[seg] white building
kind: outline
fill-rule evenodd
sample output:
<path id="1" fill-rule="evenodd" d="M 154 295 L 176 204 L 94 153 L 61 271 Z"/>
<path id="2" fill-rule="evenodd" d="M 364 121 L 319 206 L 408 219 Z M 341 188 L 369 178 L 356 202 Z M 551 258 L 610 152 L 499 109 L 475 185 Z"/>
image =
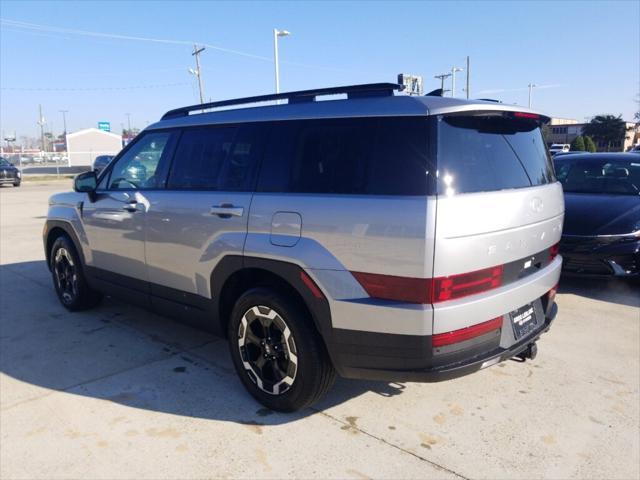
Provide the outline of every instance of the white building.
<path id="1" fill-rule="evenodd" d="M 122 140 L 121 136 L 113 133 L 107 132 L 94 128 L 90 128 L 71 133 L 66 135 L 66 142 L 69 161 L 69 166 L 82 166 L 91 167 L 96 156 L 101 155 L 116 155 L 122 148 Z"/>

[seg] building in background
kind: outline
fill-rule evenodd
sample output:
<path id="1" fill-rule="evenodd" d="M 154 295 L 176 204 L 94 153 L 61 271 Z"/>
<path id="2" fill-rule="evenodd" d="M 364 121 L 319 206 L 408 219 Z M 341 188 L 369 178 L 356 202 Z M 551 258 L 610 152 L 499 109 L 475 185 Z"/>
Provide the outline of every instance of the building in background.
<path id="1" fill-rule="evenodd" d="M 89 128 L 72 133 L 66 135 L 66 141 L 69 161 L 68 165 L 72 167 L 91 167 L 96 156 L 101 155 L 116 155 L 122 148 L 122 136 L 94 128 Z"/>
<path id="2" fill-rule="evenodd" d="M 587 123 L 580 123 L 576 120 L 559 118 L 552 118 L 546 130 L 545 140 L 549 145 L 557 143 L 562 144 L 569 144 L 577 137 L 583 134 L 583 130 Z M 613 152 L 624 152 L 628 150 L 640 140 L 640 127 L 633 122 L 625 122 L 625 134 L 620 139 L 613 142 L 609 150 Z M 607 145 L 602 142 L 596 142 L 598 151 L 607 151 Z"/>

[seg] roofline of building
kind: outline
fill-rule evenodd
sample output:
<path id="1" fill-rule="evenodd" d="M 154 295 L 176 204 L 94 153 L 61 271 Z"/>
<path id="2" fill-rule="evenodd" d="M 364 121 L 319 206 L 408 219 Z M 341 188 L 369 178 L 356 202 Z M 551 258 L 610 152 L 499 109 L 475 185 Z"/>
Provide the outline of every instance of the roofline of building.
<path id="1" fill-rule="evenodd" d="M 123 136 L 110 132 L 108 132 L 92 127 L 84 129 L 71 133 L 69 133 L 65 136 L 68 138 L 72 138 L 76 136 L 90 132 L 98 132 L 98 133 L 107 135 L 112 136 L 121 140 Z"/>

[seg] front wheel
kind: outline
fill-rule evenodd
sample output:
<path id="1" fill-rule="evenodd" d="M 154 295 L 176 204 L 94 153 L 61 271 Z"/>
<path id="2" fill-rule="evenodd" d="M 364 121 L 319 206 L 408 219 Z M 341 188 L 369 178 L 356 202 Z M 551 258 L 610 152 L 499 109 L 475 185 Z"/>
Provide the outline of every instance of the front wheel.
<path id="1" fill-rule="evenodd" d="M 322 397 L 333 384 L 336 374 L 327 354 L 323 343 L 308 314 L 294 302 L 277 292 L 264 288 L 257 288 L 247 292 L 238 299 L 232 313 L 228 329 L 229 344 L 234 365 L 244 385 L 251 395 L 264 405 L 276 411 L 291 412 L 310 406 Z"/>
<path id="2" fill-rule="evenodd" d="M 79 256 L 71 240 L 66 235 L 60 235 L 54 242 L 51 249 L 50 260 L 50 265 L 55 289 L 58 297 L 63 306 L 71 311 L 76 311 L 88 309 L 98 304 L 102 297 L 100 293 L 91 289 L 87 283 L 84 277 Z"/>
<path id="3" fill-rule="evenodd" d="M 20 187 L 21 183 L 21 181 L 16 181 L 18 182 L 14 182 L 13 185 L 15 187 Z"/>

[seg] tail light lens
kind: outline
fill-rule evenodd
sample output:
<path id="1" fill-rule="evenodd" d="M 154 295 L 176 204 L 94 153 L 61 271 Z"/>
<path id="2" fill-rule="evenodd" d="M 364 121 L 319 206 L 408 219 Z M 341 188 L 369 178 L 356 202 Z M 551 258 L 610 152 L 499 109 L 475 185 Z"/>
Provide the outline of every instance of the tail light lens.
<path id="1" fill-rule="evenodd" d="M 501 329 L 503 320 L 501 316 L 485 322 L 461 329 L 445 333 L 432 335 L 432 346 L 435 348 L 462 342 L 485 334 L 497 330 Z"/>
<path id="2" fill-rule="evenodd" d="M 460 298 L 493 289 L 498 287 L 502 284 L 503 266 L 499 266 L 493 267 L 468 273 L 444 277 L 435 278 L 433 282 L 433 303 Z"/>
<path id="3" fill-rule="evenodd" d="M 559 243 L 555 243 L 557 244 L 552 245 L 549 250 L 549 256 L 550 262 L 554 260 L 558 255 L 560 246 Z"/>
<path id="4" fill-rule="evenodd" d="M 358 272 L 351 272 L 370 297 L 382 299 L 424 304 L 440 302 L 460 298 L 490 290 L 498 287 L 502 284 L 503 266 L 497 266 L 468 273 L 431 279 L 413 278 Z"/>
<path id="5" fill-rule="evenodd" d="M 359 272 L 351 272 L 370 297 L 391 300 L 425 304 L 431 303 L 431 285 L 432 279 L 426 279 L 385 275 Z"/>

